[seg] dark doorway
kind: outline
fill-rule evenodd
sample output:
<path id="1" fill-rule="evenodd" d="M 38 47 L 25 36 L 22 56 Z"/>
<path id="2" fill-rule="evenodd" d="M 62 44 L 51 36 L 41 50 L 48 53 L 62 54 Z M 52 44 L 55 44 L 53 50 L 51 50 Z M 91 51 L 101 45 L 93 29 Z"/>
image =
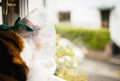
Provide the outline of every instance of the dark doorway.
<path id="1" fill-rule="evenodd" d="M 104 27 L 109 28 L 109 22 L 110 14 L 110 10 L 109 9 L 107 10 L 103 10 L 99 11 L 101 12 L 101 22 L 102 20 L 101 26 Z"/>
<path id="2" fill-rule="evenodd" d="M 120 53 L 120 47 L 118 46 L 113 42 L 112 45 L 112 54 L 115 55 L 119 55 Z"/>

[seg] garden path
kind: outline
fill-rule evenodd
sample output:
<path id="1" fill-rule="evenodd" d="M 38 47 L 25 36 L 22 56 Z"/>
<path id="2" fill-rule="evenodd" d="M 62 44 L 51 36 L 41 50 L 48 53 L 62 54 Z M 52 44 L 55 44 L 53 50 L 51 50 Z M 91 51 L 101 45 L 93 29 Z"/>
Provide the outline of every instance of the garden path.
<path id="1" fill-rule="evenodd" d="M 80 65 L 80 69 L 85 70 L 83 71 L 87 74 L 88 78 L 88 81 L 120 81 L 120 65 L 113 64 L 100 62 L 98 61 L 96 61 L 85 58 L 81 63 Z"/>

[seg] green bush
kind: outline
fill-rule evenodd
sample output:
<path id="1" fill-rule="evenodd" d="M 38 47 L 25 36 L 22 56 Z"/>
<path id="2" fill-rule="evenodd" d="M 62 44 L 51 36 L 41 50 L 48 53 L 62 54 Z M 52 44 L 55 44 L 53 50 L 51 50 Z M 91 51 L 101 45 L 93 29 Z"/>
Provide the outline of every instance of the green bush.
<path id="1" fill-rule="evenodd" d="M 67 38 L 73 42 L 77 45 L 84 45 L 88 48 L 90 48 L 96 50 L 103 50 L 105 46 L 105 44 L 109 42 L 110 40 L 110 35 L 109 30 L 104 28 L 98 29 L 91 29 L 79 27 L 76 27 L 68 25 L 62 25 L 56 24 L 58 25 L 55 25 L 57 33 L 58 34 L 59 34 L 63 37 Z"/>

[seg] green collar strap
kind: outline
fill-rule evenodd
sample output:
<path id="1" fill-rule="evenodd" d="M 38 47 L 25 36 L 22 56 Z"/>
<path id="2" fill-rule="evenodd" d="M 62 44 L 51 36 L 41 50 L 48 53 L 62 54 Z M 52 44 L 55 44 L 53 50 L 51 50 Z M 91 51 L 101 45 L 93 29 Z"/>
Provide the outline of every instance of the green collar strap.
<path id="1" fill-rule="evenodd" d="M 15 26 L 9 26 L 5 24 L 1 25 L 0 26 L 0 30 L 12 30 L 16 32 L 18 28 L 18 27 L 22 27 L 29 32 L 33 32 L 33 29 L 28 26 L 24 23 L 22 21 L 20 17 L 16 20 L 16 21 L 14 25 Z"/>

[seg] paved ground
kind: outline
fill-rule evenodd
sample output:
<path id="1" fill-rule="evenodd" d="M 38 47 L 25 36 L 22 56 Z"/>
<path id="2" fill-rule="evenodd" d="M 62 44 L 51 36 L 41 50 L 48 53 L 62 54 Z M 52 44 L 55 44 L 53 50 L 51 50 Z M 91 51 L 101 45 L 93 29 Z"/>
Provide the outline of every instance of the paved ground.
<path id="1" fill-rule="evenodd" d="M 100 62 L 87 59 L 84 59 L 82 63 L 81 61 L 80 67 L 81 65 L 80 69 L 83 69 L 85 73 L 86 73 L 88 77 L 88 81 L 120 81 L 120 65 L 118 65 L 107 63 Z"/>
<path id="2" fill-rule="evenodd" d="M 119 79 L 114 78 L 102 75 L 91 75 L 89 76 L 88 77 L 88 81 L 120 81 Z"/>

